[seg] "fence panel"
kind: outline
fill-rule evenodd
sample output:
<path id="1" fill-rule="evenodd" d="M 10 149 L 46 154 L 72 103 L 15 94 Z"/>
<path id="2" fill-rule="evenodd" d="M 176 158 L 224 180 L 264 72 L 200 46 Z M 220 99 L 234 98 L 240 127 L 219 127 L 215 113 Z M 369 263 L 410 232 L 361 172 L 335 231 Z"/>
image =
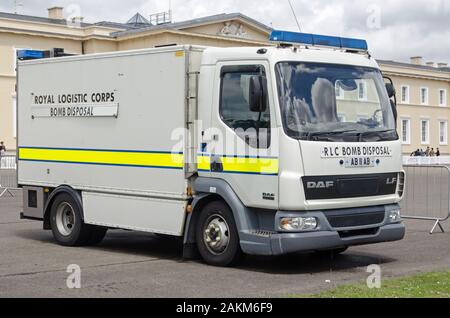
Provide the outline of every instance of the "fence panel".
<path id="1" fill-rule="evenodd" d="M 0 159 L 0 197 L 4 196 L 5 194 L 9 194 L 13 197 L 12 189 L 17 189 L 18 185 L 17 184 L 17 173 L 16 156 L 2 156 Z"/>
<path id="2" fill-rule="evenodd" d="M 433 220 L 436 222 L 431 232 L 432 234 L 438 225 L 443 232 L 444 230 L 441 223 L 447 220 L 450 216 L 450 169 L 446 166 L 433 166 L 429 165 L 423 166 L 418 166 L 406 165 L 404 167 L 406 174 L 406 190 L 404 199 L 401 203 L 402 210 L 405 218 L 428 220 Z"/>

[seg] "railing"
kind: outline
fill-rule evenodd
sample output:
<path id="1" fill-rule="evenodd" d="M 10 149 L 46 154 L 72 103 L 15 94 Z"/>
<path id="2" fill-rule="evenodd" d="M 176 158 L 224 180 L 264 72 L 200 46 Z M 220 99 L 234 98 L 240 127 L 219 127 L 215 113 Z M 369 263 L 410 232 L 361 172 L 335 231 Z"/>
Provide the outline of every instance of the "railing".
<path id="1" fill-rule="evenodd" d="M 406 165 L 450 165 L 450 156 L 430 157 L 414 157 L 404 156 L 403 159 L 403 164 Z"/>
<path id="2" fill-rule="evenodd" d="M 416 165 L 404 165 L 406 176 L 405 196 L 401 204 L 402 210 L 405 215 L 403 217 L 407 219 L 430 220 L 435 222 L 431 232 L 432 235 L 438 226 L 443 233 L 444 229 L 442 223 L 450 218 L 450 171 L 449 167 L 440 165 L 426 165 L 422 166 Z"/>
<path id="3" fill-rule="evenodd" d="M 0 198 L 7 194 L 14 196 L 12 190 L 17 189 L 17 170 L 16 157 L 8 155 L 6 156 L 1 156 L 0 159 Z"/>

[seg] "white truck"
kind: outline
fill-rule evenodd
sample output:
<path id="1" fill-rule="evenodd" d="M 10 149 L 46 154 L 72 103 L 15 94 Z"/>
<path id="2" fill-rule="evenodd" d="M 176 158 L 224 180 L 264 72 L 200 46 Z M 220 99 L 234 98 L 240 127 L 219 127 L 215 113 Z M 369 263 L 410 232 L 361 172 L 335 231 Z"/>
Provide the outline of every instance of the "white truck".
<path id="1" fill-rule="evenodd" d="M 404 186 L 401 145 L 397 132 L 393 85 L 384 81 L 376 61 L 368 54 L 366 41 L 314 35 L 275 31 L 271 40 L 280 42 L 278 46 L 259 48 L 222 48 L 181 46 L 99 54 L 50 58 L 40 51 L 20 51 L 18 67 L 18 183 L 24 190 L 23 218 L 43 221 L 44 229 L 52 231 L 56 241 L 65 246 L 93 245 L 102 241 L 108 229 L 124 229 L 175 236 L 183 239 L 185 257 L 201 256 L 210 265 L 225 266 L 235 264 L 243 254 L 260 255 L 277 255 L 307 251 L 331 251 L 339 254 L 351 246 L 401 240 L 405 233 L 398 203 L 402 199 Z"/>

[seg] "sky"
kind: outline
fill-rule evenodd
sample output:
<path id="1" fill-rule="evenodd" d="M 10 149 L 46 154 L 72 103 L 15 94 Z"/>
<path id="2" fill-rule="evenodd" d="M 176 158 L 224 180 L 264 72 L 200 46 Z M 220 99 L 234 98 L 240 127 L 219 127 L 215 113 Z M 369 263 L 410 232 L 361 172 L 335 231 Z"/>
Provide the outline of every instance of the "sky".
<path id="1" fill-rule="evenodd" d="M 376 58 L 408 62 L 410 56 L 423 56 L 425 61 L 450 63 L 450 0 L 345 0 L 292 0 L 293 6 L 303 32 L 361 38 L 368 40 L 371 52 Z M 168 10 L 170 0 L 17 0 L 0 0 L 0 11 L 15 12 L 15 3 L 22 4 L 16 7 L 19 14 L 46 16 L 48 7 L 56 5 L 66 7 L 66 14 L 78 14 L 84 17 L 86 22 L 110 21 L 125 22 L 138 11 L 147 17 L 151 14 Z M 293 31 L 299 30 L 287 0 L 171 0 L 174 21 L 181 21 L 215 14 L 240 12 L 274 28 Z"/>

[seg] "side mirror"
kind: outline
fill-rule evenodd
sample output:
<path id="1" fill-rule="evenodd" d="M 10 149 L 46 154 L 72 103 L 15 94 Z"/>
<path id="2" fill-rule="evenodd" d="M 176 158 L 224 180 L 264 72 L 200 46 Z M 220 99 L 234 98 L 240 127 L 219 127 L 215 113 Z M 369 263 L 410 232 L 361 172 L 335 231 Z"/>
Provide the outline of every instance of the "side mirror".
<path id="1" fill-rule="evenodd" d="M 396 93 L 396 91 L 394 85 L 391 83 L 387 83 L 385 84 L 386 88 L 389 98 L 391 98 L 395 97 Z"/>
<path id="2" fill-rule="evenodd" d="M 391 107 L 394 117 L 396 123 L 397 123 L 398 115 L 397 107 L 396 106 L 395 102 L 391 99 L 390 101 Z"/>
<path id="3" fill-rule="evenodd" d="M 249 84 L 249 101 L 250 111 L 255 112 L 262 113 L 266 111 L 267 107 L 267 80 L 264 76 L 258 75 L 256 76 L 251 76 Z"/>

